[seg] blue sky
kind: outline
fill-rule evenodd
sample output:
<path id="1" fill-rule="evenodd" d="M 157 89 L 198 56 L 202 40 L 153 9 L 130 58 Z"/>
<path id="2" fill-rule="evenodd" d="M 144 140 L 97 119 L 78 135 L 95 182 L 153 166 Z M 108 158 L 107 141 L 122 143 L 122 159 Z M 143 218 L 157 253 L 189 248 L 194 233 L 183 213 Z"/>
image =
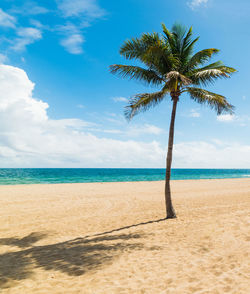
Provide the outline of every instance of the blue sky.
<path id="1" fill-rule="evenodd" d="M 221 80 L 209 89 L 225 95 L 236 108 L 235 116 L 217 116 L 213 111 L 191 101 L 187 96 L 183 95 L 178 106 L 175 137 L 174 167 L 250 167 L 250 103 L 249 62 L 248 53 L 250 49 L 249 27 L 250 3 L 246 0 L 233 1 L 197 0 L 162 1 L 136 0 L 119 1 L 89 0 L 57 0 L 35 1 L 2 0 L 0 6 L 0 51 L 1 71 L 0 86 L 2 93 L 0 100 L 0 153 L 1 167 L 164 167 L 171 105 L 169 97 L 160 105 L 146 113 L 139 114 L 128 124 L 123 117 L 123 110 L 128 98 L 137 93 L 153 90 L 135 81 L 123 80 L 110 74 L 107 66 L 116 63 L 130 63 L 119 56 L 119 49 L 124 40 L 139 36 L 144 32 L 160 32 L 162 21 L 170 28 L 176 20 L 187 26 L 193 26 L 194 36 L 201 36 L 195 50 L 214 47 L 222 50 L 216 58 L 239 70 L 230 80 Z"/>

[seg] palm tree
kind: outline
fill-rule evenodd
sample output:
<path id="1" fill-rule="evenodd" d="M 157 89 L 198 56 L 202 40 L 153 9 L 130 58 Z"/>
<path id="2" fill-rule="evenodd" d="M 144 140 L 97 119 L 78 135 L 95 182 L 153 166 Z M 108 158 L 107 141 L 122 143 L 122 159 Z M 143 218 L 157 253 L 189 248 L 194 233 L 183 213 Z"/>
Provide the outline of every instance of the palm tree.
<path id="1" fill-rule="evenodd" d="M 159 86 L 160 90 L 153 93 L 144 93 L 133 96 L 130 100 L 129 104 L 125 109 L 125 116 L 130 120 L 135 115 L 141 111 L 145 111 L 158 104 L 169 94 L 173 104 L 169 132 L 168 149 L 166 163 L 165 194 L 166 212 L 166 218 L 175 218 L 176 216 L 172 203 L 171 197 L 170 182 L 174 133 L 176 110 L 180 95 L 184 93 L 188 93 L 191 99 L 201 104 L 207 104 L 219 114 L 225 112 L 233 114 L 233 107 L 224 96 L 206 90 L 201 87 L 211 84 L 218 78 L 228 78 L 236 71 L 234 68 L 226 66 L 220 61 L 206 65 L 212 56 L 220 51 L 214 48 L 205 49 L 193 54 L 193 49 L 195 44 L 199 38 L 192 39 L 192 27 L 187 31 L 185 27 L 179 24 L 175 24 L 170 31 L 162 23 L 163 34 L 153 33 L 145 33 L 139 38 L 135 38 L 125 41 L 120 50 L 120 54 L 129 60 L 133 59 L 137 60 L 145 66 L 143 67 L 138 66 L 115 64 L 110 66 L 111 73 L 120 75 L 123 78 L 127 78 L 139 80 L 150 85 Z"/>

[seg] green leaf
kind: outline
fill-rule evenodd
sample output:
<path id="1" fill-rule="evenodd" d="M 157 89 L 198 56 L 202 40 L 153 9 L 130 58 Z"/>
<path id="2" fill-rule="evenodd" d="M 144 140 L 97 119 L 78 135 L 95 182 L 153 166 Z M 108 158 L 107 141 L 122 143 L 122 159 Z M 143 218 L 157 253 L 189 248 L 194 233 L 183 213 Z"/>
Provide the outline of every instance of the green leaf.
<path id="1" fill-rule="evenodd" d="M 215 82 L 218 78 L 230 78 L 233 73 L 237 71 L 233 68 L 225 66 L 222 63 L 218 62 L 196 70 L 191 74 L 190 78 L 193 82 L 193 84 L 198 85 L 204 85 L 206 86 L 210 84 Z"/>
<path id="2" fill-rule="evenodd" d="M 132 97 L 129 102 L 129 105 L 125 107 L 125 116 L 128 120 L 132 119 L 135 115 L 142 111 L 143 112 L 154 106 L 158 104 L 162 101 L 164 97 L 169 91 L 168 86 L 165 85 L 165 86 L 161 91 L 152 93 L 146 93 L 138 94 Z"/>
<path id="3" fill-rule="evenodd" d="M 146 83 L 154 85 L 158 85 L 162 84 L 163 80 L 163 79 L 156 74 L 153 70 L 147 69 L 142 68 L 137 66 L 121 65 L 115 64 L 117 65 L 111 65 L 110 67 L 110 71 L 112 74 L 116 74 L 122 77 L 123 78 L 127 78 L 134 79 L 146 82 Z"/>
<path id="4" fill-rule="evenodd" d="M 213 55 L 218 53 L 219 51 L 220 50 L 213 48 L 209 48 L 211 49 L 205 49 L 200 51 L 193 55 L 188 64 L 188 69 L 191 70 L 195 69 L 198 65 L 202 65 L 209 60 L 212 56 Z"/>
<path id="5" fill-rule="evenodd" d="M 186 92 L 188 92 L 191 98 L 197 102 L 201 104 L 206 104 L 211 107 L 211 108 L 216 110 L 217 114 L 222 114 L 220 113 L 226 112 L 232 114 L 233 114 L 234 106 L 230 104 L 224 96 L 215 93 L 199 88 L 191 87 L 187 87 Z"/>

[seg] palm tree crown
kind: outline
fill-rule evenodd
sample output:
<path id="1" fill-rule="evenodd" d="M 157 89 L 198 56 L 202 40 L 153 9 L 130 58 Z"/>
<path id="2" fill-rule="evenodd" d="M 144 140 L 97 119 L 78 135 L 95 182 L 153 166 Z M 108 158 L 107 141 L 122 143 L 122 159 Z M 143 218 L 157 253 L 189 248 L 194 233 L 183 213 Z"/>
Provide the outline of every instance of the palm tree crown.
<path id="1" fill-rule="evenodd" d="M 205 49 L 193 54 L 193 49 L 195 44 L 199 38 L 192 39 L 192 26 L 188 31 L 181 25 L 175 24 L 170 32 L 162 23 L 163 34 L 153 33 L 145 33 L 139 38 L 134 38 L 125 42 L 120 49 L 120 54 L 127 59 L 136 59 L 143 63 L 145 67 L 115 64 L 110 66 L 110 72 L 122 76 L 143 81 L 150 85 L 155 85 L 161 87 L 159 91 L 152 93 L 146 93 L 138 94 L 132 97 L 125 111 L 126 118 L 130 119 L 140 111 L 144 111 L 162 101 L 166 94 L 170 94 L 172 99 L 177 98 L 177 100 L 182 93 L 187 92 L 193 100 L 199 103 L 208 105 L 215 110 L 219 114 L 226 112 L 232 113 L 234 108 L 227 100 L 224 96 L 208 91 L 202 88 L 212 83 L 219 78 L 228 78 L 236 71 L 234 68 L 226 66 L 220 61 L 205 65 L 213 55 L 220 51 L 214 48 Z"/>

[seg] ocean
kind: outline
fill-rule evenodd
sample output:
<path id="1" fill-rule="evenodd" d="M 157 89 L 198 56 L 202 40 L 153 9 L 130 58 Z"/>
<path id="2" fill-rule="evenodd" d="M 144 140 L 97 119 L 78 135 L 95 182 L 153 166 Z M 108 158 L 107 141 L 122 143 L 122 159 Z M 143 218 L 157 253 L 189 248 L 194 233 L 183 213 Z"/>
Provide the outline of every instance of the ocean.
<path id="1" fill-rule="evenodd" d="M 2 168 L 0 171 L 0 185 L 34 184 L 57 183 L 79 183 L 102 182 L 116 182 L 139 181 L 157 181 L 164 180 L 165 174 L 165 169 L 139 168 Z M 171 176 L 171 180 L 217 179 L 234 178 L 246 178 L 250 177 L 250 169 L 172 169 Z"/>

